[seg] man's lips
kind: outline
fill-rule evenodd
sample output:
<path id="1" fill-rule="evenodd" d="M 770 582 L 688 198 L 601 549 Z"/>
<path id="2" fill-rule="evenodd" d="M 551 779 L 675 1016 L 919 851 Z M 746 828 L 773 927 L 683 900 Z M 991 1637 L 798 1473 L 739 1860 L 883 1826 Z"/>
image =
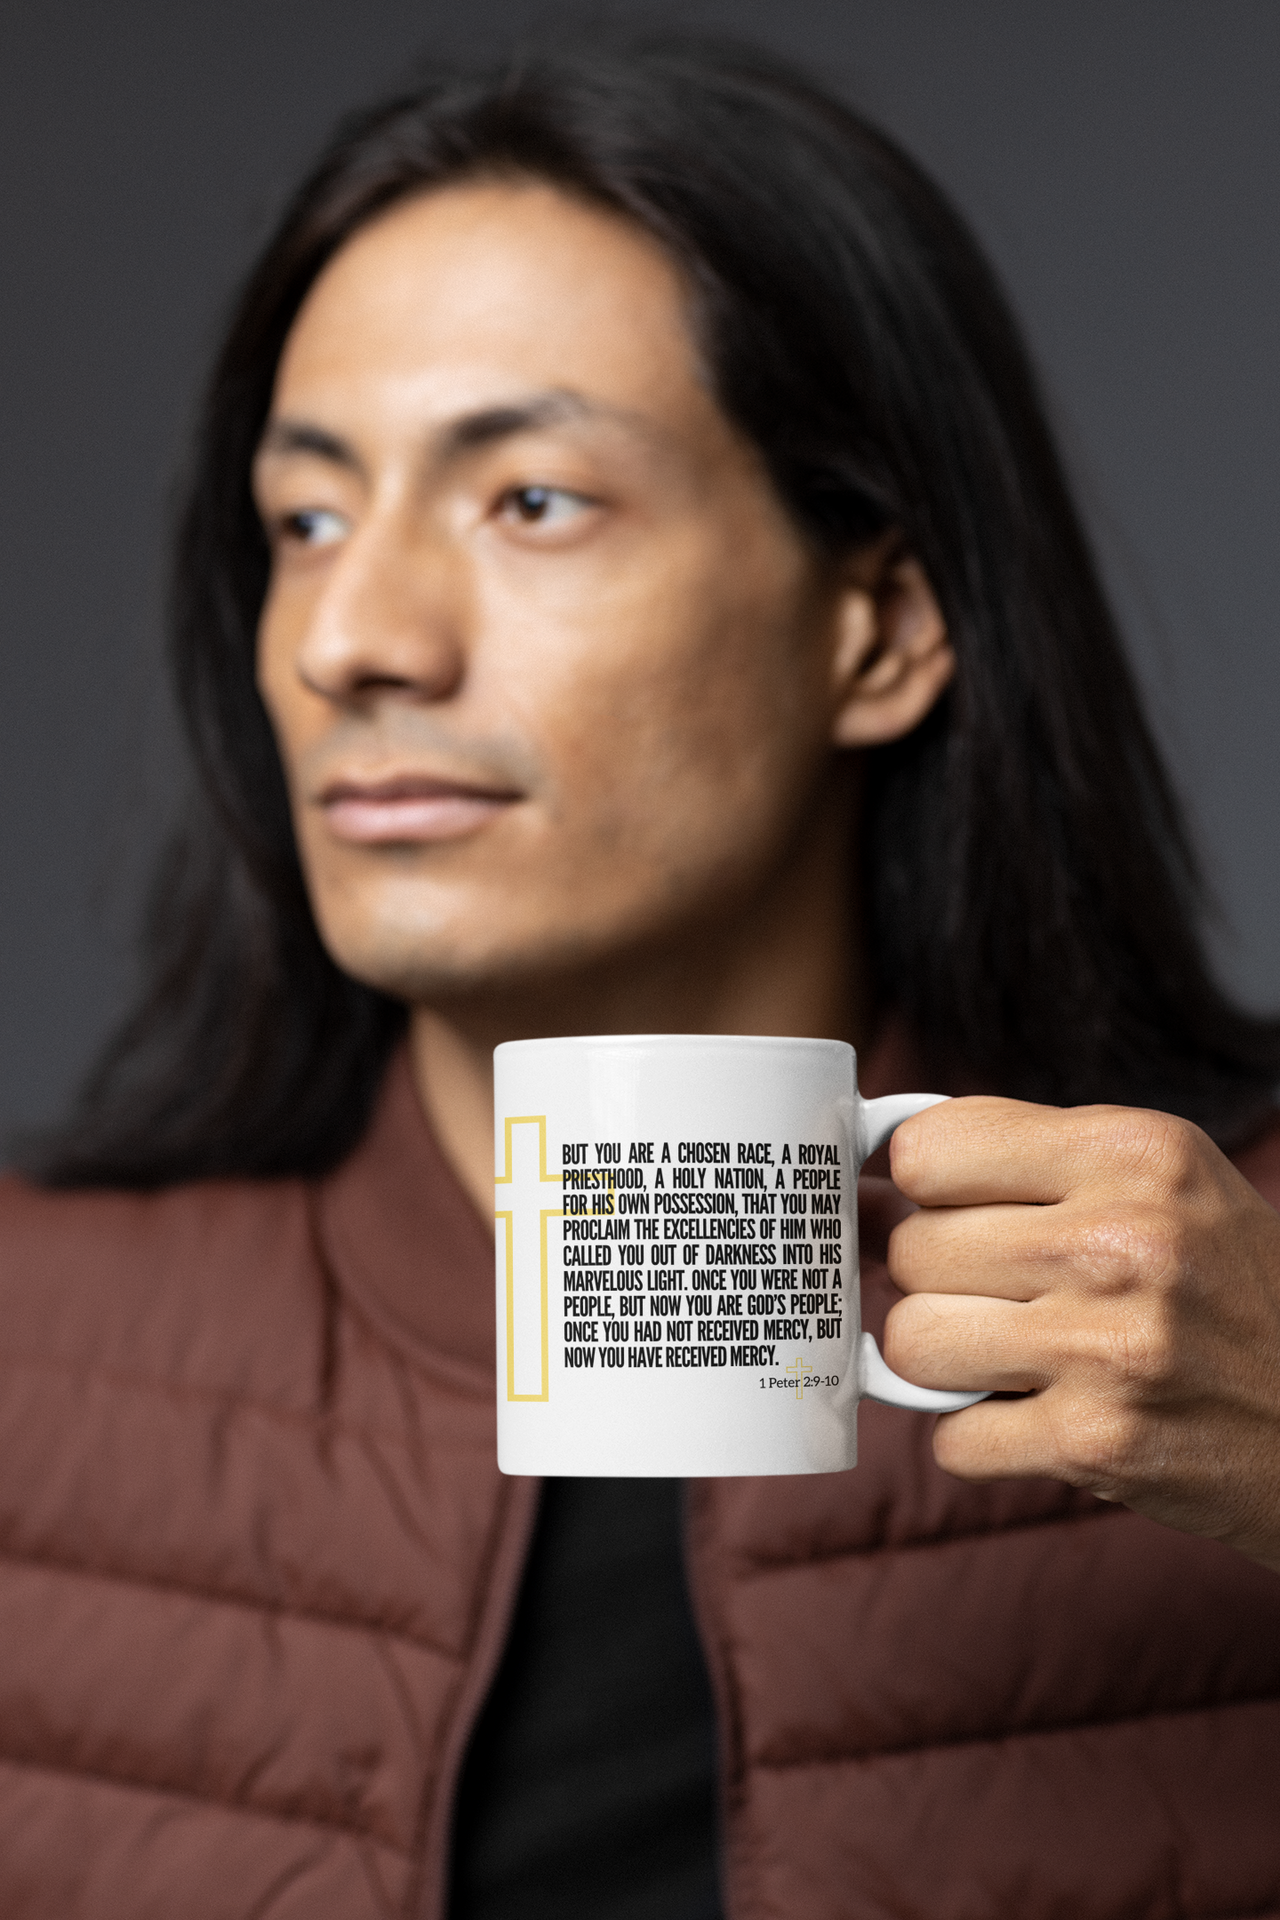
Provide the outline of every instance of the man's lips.
<path id="1" fill-rule="evenodd" d="M 319 799 L 329 831 L 340 840 L 360 844 L 446 841 L 467 836 L 521 797 L 519 793 L 422 776 L 404 776 L 375 781 L 341 779 L 328 783 Z"/>

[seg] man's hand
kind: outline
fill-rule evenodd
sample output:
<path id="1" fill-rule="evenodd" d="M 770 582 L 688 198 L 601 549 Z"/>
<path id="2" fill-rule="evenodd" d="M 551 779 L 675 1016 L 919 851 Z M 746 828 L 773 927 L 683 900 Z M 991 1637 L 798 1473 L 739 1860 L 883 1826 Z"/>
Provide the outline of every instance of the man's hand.
<path id="1" fill-rule="evenodd" d="M 889 1274 L 908 1297 L 893 1308 L 886 1327 L 885 1352 L 889 1365 L 920 1385 L 1021 1392 L 1023 1400 L 985 1402 L 938 1420 L 934 1451 L 941 1467 L 967 1480 L 1034 1475 L 1057 1477 L 1180 1529 L 1217 1538 L 1280 1571 L 1280 1218 L 1194 1125 L 1164 1114 L 1110 1107 L 1057 1109 L 986 1097 L 959 1099 L 930 1109 L 900 1126 L 890 1147 L 893 1181 L 921 1209 L 895 1228 L 889 1243 Z"/>

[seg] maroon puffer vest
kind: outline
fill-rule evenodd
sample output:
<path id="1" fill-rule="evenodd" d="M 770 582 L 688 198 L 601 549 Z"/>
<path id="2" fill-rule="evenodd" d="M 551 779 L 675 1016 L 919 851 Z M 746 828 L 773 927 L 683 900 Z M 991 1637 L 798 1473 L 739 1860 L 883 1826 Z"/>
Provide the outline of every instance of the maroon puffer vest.
<path id="1" fill-rule="evenodd" d="M 13 1180 L 0 1187 L 0 1914 L 7 1920 L 366 1920 L 444 1914 L 451 1801 L 464 1746 L 502 1647 L 536 1510 L 537 1485 L 499 1477 L 493 1453 L 491 1245 L 430 1140 L 401 1060 L 362 1149 L 328 1181 L 206 1184 L 156 1196 L 39 1194 Z M 855 1474 L 698 1484 L 689 1490 L 689 1568 L 723 1728 L 726 1909 L 732 1920 L 959 1920 L 1280 1915 L 1280 1579 L 1240 1559 L 1044 1481 L 967 1489 L 932 1466 L 928 1419 L 865 1407 Z M 1280 1143 L 1273 1135 L 1241 1162 L 1262 1190 L 1280 1195 Z M 892 1296 L 883 1268 L 864 1256 L 865 1317 L 876 1327 Z"/>

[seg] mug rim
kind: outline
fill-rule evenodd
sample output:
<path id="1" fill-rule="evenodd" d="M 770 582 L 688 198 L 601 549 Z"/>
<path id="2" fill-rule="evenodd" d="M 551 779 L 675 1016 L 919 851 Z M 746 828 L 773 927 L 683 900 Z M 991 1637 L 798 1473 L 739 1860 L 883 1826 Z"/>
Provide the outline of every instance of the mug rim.
<path id="1" fill-rule="evenodd" d="M 837 1048 L 857 1057 L 852 1043 L 838 1039 L 804 1036 L 668 1033 L 645 1033 L 548 1036 L 502 1042 L 494 1049 L 495 1057 L 510 1049 L 534 1049 L 566 1047 L 582 1048 L 604 1046 L 631 1048 L 657 1044 L 672 1047 L 716 1046 L 733 1050 L 756 1048 L 779 1049 L 792 1048 L 822 1050 Z"/>

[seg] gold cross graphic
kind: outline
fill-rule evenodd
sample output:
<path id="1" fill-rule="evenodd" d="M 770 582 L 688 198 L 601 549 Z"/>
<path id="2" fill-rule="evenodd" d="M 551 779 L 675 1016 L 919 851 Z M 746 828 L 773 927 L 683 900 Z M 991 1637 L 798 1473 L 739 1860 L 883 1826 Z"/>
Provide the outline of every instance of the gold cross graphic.
<path id="1" fill-rule="evenodd" d="M 547 1173 L 546 1116 L 515 1116 L 504 1120 L 504 1167 L 495 1177 L 495 1187 L 510 1192 L 497 1195 L 511 1203 L 494 1214 L 505 1237 L 507 1401 L 546 1401 L 549 1395 L 548 1307 L 548 1219 L 562 1215 L 563 1205 L 544 1206 L 546 1198 L 563 1199 L 563 1175 Z M 518 1152 L 512 1143 L 514 1129 L 521 1129 Z M 536 1156 L 533 1136 L 526 1130 L 537 1127 Z"/>
<path id="2" fill-rule="evenodd" d="M 795 1396 L 797 1400 L 802 1400 L 808 1377 L 813 1371 L 812 1366 L 799 1355 L 795 1361 L 787 1365 L 785 1372 L 795 1380 Z"/>

